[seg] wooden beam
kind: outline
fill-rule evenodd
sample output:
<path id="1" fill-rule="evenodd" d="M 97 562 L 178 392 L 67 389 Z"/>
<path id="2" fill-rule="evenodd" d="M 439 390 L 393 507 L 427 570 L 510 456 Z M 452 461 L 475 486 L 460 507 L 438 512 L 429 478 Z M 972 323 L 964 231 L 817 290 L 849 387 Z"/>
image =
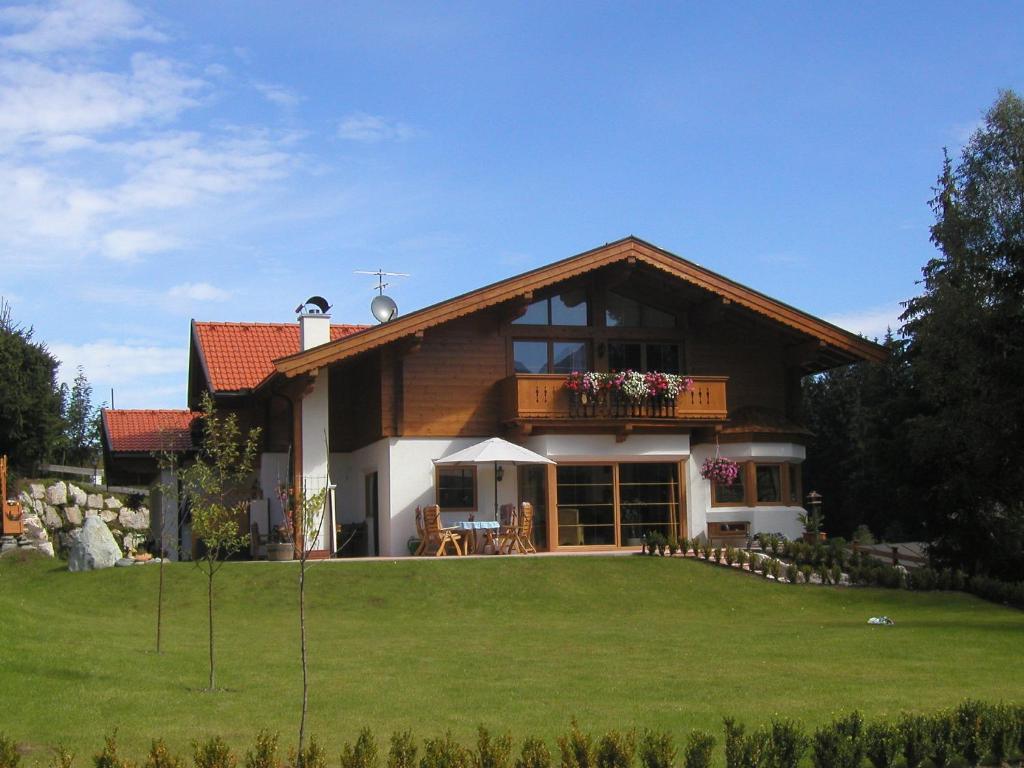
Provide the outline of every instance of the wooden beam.
<path id="1" fill-rule="evenodd" d="M 817 339 L 812 339 L 792 346 L 785 349 L 785 361 L 786 365 L 803 367 L 813 363 L 820 353 L 824 351 L 827 346 L 825 342 Z"/>

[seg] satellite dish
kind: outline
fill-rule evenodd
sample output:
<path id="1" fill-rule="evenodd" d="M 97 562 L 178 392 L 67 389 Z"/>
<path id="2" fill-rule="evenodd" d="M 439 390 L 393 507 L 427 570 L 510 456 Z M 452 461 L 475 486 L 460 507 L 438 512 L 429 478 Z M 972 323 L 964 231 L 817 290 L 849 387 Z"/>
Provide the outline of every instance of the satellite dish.
<path id="1" fill-rule="evenodd" d="M 372 300 L 370 309 L 372 314 L 379 323 L 386 323 L 392 320 L 397 314 L 397 305 L 393 299 L 383 294 L 383 289 L 389 285 L 382 280 L 386 276 L 409 276 L 408 273 L 388 272 L 381 269 L 376 271 L 356 270 L 355 274 L 375 275 L 378 279 L 377 291 L 379 295 Z"/>
<path id="2" fill-rule="evenodd" d="M 326 299 L 320 296 L 312 296 L 303 303 L 298 306 L 295 310 L 297 314 L 301 313 L 312 314 L 326 314 L 332 306 L 328 304 Z"/>
<path id="3" fill-rule="evenodd" d="M 374 298 L 371 303 L 371 312 L 375 318 L 380 323 L 386 323 L 393 319 L 397 314 L 398 308 L 394 300 L 388 296 L 381 294 Z"/>

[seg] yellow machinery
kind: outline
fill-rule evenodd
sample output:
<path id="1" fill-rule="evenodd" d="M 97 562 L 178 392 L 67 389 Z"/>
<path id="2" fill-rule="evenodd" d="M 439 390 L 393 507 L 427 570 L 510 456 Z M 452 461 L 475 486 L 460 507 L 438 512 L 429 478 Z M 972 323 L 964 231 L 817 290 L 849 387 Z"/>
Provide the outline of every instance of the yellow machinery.
<path id="1" fill-rule="evenodd" d="M 7 457 L 3 455 L 0 459 L 0 500 L 3 504 L 2 525 L 2 534 L 6 536 L 19 536 L 23 534 L 24 530 L 23 515 L 20 503 L 7 498 Z"/>

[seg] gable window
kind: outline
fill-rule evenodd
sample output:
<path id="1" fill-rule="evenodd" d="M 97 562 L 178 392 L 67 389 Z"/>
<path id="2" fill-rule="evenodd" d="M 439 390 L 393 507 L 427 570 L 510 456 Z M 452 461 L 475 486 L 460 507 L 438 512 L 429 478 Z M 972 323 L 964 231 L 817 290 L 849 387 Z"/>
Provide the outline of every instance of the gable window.
<path id="1" fill-rule="evenodd" d="M 437 503 L 443 511 L 460 511 L 477 510 L 477 480 L 475 467 L 436 467 L 436 493 Z"/>
<path id="2" fill-rule="evenodd" d="M 634 299 L 609 291 L 607 295 L 607 304 L 605 316 L 605 325 L 611 327 L 666 328 L 674 328 L 676 324 L 674 315 L 642 303 Z"/>
<path id="3" fill-rule="evenodd" d="M 514 372 L 519 373 L 566 373 L 589 369 L 589 342 L 581 340 L 531 340 L 517 339 L 512 342 Z"/>
<path id="4" fill-rule="evenodd" d="M 654 371 L 681 374 L 679 347 L 676 343 L 620 342 L 608 343 L 609 369 L 619 371 L 630 369 L 642 372 Z"/>
<path id="5" fill-rule="evenodd" d="M 586 292 L 583 288 L 563 292 L 554 296 L 537 301 L 529 305 L 522 316 L 512 321 L 513 324 L 534 325 L 587 326 L 589 322 L 589 310 Z"/>

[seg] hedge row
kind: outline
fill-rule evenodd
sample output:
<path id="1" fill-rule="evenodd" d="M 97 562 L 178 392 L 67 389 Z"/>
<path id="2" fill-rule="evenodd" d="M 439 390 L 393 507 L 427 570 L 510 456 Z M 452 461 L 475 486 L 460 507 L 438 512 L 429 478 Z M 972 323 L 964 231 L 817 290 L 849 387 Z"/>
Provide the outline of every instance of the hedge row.
<path id="1" fill-rule="evenodd" d="M 839 717 L 809 733 L 795 721 L 774 719 L 769 724 L 749 733 L 731 717 L 724 720 L 724 755 L 726 768 L 796 768 L 806 757 L 815 768 L 862 768 L 865 762 L 876 768 L 909 768 L 994 765 L 1007 766 L 1013 758 L 1024 766 L 1024 706 L 966 700 L 956 707 L 928 715 L 904 713 L 895 720 L 879 720 L 866 723 L 857 711 Z M 517 757 L 513 755 L 513 741 L 510 735 L 494 736 L 481 725 L 474 748 L 459 744 L 450 733 L 423 741 L 421 750 L 409 731 L 393 733 L 385 755 L 369 729 L 363 729 L 354 744 L 345 743 L 336 764 L 343 768 L 554 768 L 555 758 L 543 740 L 531 736 L 523 741 Z M 581 730 L 574 719 L 568 732 L 557 739 L 557 768 L 709 768 L 715 755 L 716 737 L 704 731 L 692 731 L 680 755 L 669 733 L 611 731 L 597 739 Z M 278 736 L 262 730 L 242 759 L 243 768 L 327 768 L 332 763 L 318 741 L 312 738 L 304 749 L 281 759 Z M 239 758 L 219 736 L 192 745 L 193 768 L 238 768 Z M 154 740 L 141 768 L 187 768 L 186 760 L 170 752 L 162 740 Z M 92 757 L 93 768 L 136 768 L 119 753 L 115 732 L 106 736 L 102 751 Z M 13 741 L 0 734 L 0 768 L 19 768 L 20 756 Z M 66 748 L 56 747 L 51 768 L 74 768 L 74 757 Z"/>

